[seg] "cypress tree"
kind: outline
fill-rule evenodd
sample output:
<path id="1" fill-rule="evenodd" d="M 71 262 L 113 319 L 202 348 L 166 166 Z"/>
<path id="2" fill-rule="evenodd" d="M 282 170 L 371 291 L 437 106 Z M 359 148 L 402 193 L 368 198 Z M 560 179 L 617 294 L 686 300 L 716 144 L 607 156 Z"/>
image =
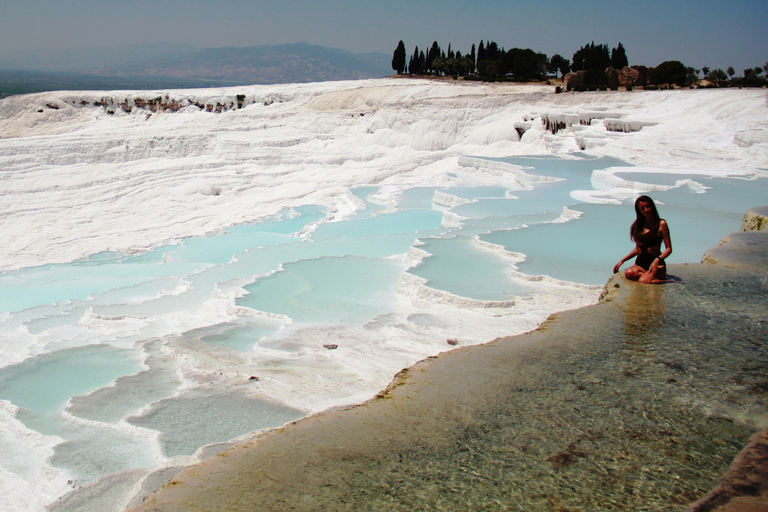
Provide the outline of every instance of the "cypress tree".
<path id="1" fill-rule="evenodd" d="M 409 69 L 411 74 L 420 74 L 424 71 L 421 65 L 420 67 L 419 60 L 419 50 L 417 45 L 414 50 L 414 54 L 411 58 L 409 65 Z M 423 56 L 423 51 L 422 54 Z"/>
<path id="2" fill-rule="evenodd" d="M 486 58 L 494 60 L 498 59 L 501 55 L 500 56 L 500 51 L 496 42 L 492 41 L 487 44 L 486 49 Z"/>
<path id="3" fill-rule="evenodd" d="M 612 49 L 611 56 L 611 67 L 618 69 L 628 66 L 628 61 L 625 49 L 620 41 L 617 47 Z"/>
<path id="4" fill-rule="evenodd" d="M 428 51 L 426 56 L 425 69 L 433 71 L 433 63 L 435 59 L 441 57 L 441 50 L 437 41 L 434 41 L 431 47 Z"/>
<path id="5" fill-rule="evenodd" d="M 396 71 L 398 75 L 399 74 L 403 74 L 406 66 L 406 50 L 404 44 L 402 40 L 400 40 L 397 47 L 394 52 L 392 62 L 392 69 Z"/>

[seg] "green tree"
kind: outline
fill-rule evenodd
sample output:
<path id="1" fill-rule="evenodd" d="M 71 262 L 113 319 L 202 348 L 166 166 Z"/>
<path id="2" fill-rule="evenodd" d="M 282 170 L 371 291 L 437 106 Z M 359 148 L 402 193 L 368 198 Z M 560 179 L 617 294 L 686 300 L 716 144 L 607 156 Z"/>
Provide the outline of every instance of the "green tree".
<path id="1" fill-rule="evenodd" d="M 549 64 L 549 71 L 555 73 L 556 78 L 559 71 L 563 76 L 569 72 L 570 68 L 570 61 L 558 54 L 554 54 L 550 59 Z"/>
<path id="2" fill-rule="evenodd" d="M 494 79 L 503 76 L 507 71 L 507 65 L 505 52 L 503 48 L 499 48 L 498 43 L 489 40 L 485 46 L 482 40 L 478 49 L 476 67 L 478 75 L 485 78 Z"/>
<path id="3" fill-rule="evenodd" d="M 590 45 L 586 45 L 576 52 L 571 63 L 571 69 L 576 72 L 582 70 L 586 72 L 584 78 L 584 87 L 591 89 L 595 89 L 608 84 L 608 76 L 606 72 L 607 68 L 611 67 L 611 61 L 610 52 L 607 45 L 595 45 L 593 41 Z"/>
<path id="4" fill-rule="evenodd" d="M 448 68 L 448 63 L 446 59 L 441 56 L 439 56 L 432 61 L 432 71 L 439 75 L 446 73 Z"/>
<path id="5" fill-rule="evenodd" d="M 710 68 L 706 66 L 704 66 L 703 68 L 702 66 L 702 71 L 705 78 L 706 78 L 710 71 Z"/>
<path id="6" fill-rule="evenodd" d="M 406 51 L 405 46 L 402 40 L 400 40 L 394 52 L 392 62 L 392 69 L 395 70 L 397 74 L 403 74 L 406 66 Z"/>
<path id="7" fill-rule="evenodd" d="M 425 71 L 426 59 L 425 55 L 423 51 L 419 51 L 418 46 L 416 46 L 413 54 L 409 61 L 408 69 L 411 74 L 423 74 Z"/>
<path id="8" fill-rule="evenodd" d="M 425 69 L 427 71 L 434 71 L 433 65 L 433 61 L 437 58 L 441 57 L 441 50 L 439 44 L 435 40 L 431 47 L 427 52 L 426 56 Z"/>
<path id="9" fill-rule="evenodd" d="M 726 73 L 721 69 L 719 68 L 713 71 L 712 71 L 707 75 L 707 79 L 714 82 L 718 82 L 718 85 L 723 81 L 728 79 Z"/>
<path id="10" fill-rule="evenodd" d="M 743 74 L 743 78 L 736 78 L 731 80 L 739 85 L 750 86 L 761 86 L 766 84 L 766 79 L 759 77 L 763 72 L 762 67 L 758 66 L 754 68 L 745 68 Z"/>
<path id="11" fill-rule="evenodd" d="M 488 59 L 497 60 L 502 57 L 502 50 L 500 50 L 496 42 L 490 41 L 486 46 L 486 58 Z"/>
<path id="12" fill-rule="evenodd" d="M 579 50 L 573 55 L 571 66 L 572 71 L 589 70 L 599 70 L 603 71 L 611 66 L 611 62 L 610 53 L 606 45 L 595 45 L 593 41 L 590 45 L 586 45 Z"/>
<path id="13" fill-rule="evenodd" d="M 486 52 L 484 44 L 482 40 L 481 39 L 478 49 L 477 48 L 476 62 L 480 63 L 479 62 L 486 59 Z"/>
<path id="14" fill-rule="evenodd" d="M 666 61 L 653 68 L 651 74 L 655 83 L 661 85 L 665 84 L 672 85 L 674 84 L 682 86 L 686 84 L 687 72 L 686 68 L 680 61 Z"/>
<path id="15" fill-rule="evenodd" d="M 733 67 L 728 67 L 726 71 L 731 80 L 733 77 L 735 73 L 735 71 Z"/>
<path id="16" fill-rule="evenodd" d="M 689 86 L 695 83 L 698 79 L 698 72 L 700 72 L 692 67 L 686 67 L 686 85 Z"/>
<path id="17" fill-rule="evenodd" d="M 504 73 L 501 71 L 497 61 L 489 58 L 486 58 L 482 60 L 478 60 L 477 65 L 476 64 L 478 74 L 483 77 L 490 78 L 495 78 Z"/>
<path id="18" fill-rule="evenodd" d="M 456 69 L 459 74 L 463 76 L 473 73 L 475 68 L 475 64 L 474 60 L 471 56 L 466 56 L 459 58 L 457 53 L 456 64 Z"/>
<path id="19" fill-rule="evenodd" d="M 410 56 L 408 64 L 408 69 L 410 74 L 419 74 L 418 63 L 418 46 L 415 46 L 414 54 Z"/>
<path id="20" fill-rule="evenodd" d="M 628 61 L 625 49 L 620 41 L 618 46 L 612 49 L 611 56 L 611 67 L 617 69 L 621 69 L 628 66 Z"/>
<path id="21" fill-rule="evenodd" d="M 502 69 L 503 73 L 511 73 L 516 81 L 527 81 L 540 78 L 546 73 L 548 66 L 548 61 L 546 55 L 535 52 L 530 49 L 525 49 L 513 48 L 506 52 L 502 58 Z"/>

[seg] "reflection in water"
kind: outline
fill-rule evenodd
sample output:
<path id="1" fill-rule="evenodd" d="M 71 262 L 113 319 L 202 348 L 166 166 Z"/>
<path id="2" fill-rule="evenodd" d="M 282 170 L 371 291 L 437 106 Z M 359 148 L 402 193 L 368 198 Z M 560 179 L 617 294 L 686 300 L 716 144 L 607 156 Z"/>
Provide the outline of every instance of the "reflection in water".
<path id="1" fill-rule="evenodd" d="M 664 296 L 664 287 L 654 285 L 650 286 L 624 281 L 624 286 L 630 288 L 630 297 L 627 302 L 619 306 L 623 316 L 625 331 L 631 342 L 635 337 L 639 343 L 649 336 L 658 335 L 657 331 L 661 328 L 665 309 Z"/>
<path id="2" fill-rule="evenodd" d="M 646 285 L 624 280 L 621 285 L 629 289 L 629 298 L 625 301 L 619 301 L 617 307 L 621 313 L 624 331 L 623 342 L 623 352 L 629 366 L 624 370 L 627 375 L 635 375 L 642 371 L 644 367 L 651 363 L 656 354 L 656 341 L 663 333 L 665 305 L 664 298 L 664 286 Z"/>

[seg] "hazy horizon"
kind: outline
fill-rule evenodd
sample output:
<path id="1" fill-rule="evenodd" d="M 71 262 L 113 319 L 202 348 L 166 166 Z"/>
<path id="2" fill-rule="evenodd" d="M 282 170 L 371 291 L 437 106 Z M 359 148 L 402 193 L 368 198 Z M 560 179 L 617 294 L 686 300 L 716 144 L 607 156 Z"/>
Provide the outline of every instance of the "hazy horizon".
<path id="1" fill-rule="evenodd" d="M 244 47 L 302 42 L 359 53 L 391 53 L 401 39 L 409 52 L 437 41 L 443 47 L 465 52 L 481 40 L 492 40 L 506 48 L 521 47 L 570 59 L 578 49 L 592 41 L 614 47 L 620 42 L 625 46 L 630 64 L 655 66 L 666 60 L 678 60 L 697 69 L 707 65 L 711 69 L 734 67 L 738 75 L 747 67 L 762 66 L 768 59 L 768 36 L 763 25 L 768 16 L 768 5 L 759 1 L 719 2 L 620 2 L 594 1 L 588 5 L 572 4 L 561 5 L 549 0 L 519 2 L 515 4 L 474 4 L 465 0 L 450 2 L 424 1 L 413 4 L 399 1 L 374 6 L 348 1 L 316 4 L 302 0 L 289 0 L 280 3 L 234 0 L 226 3 L 198 0 L 192 4 L 170 0 L 161 4 L 140 0 L 124 4 L 106 4 L 89 0 L 75 0 L 64 5 L 32 0 L 22 4 L 6 2 L 0 22 L 0 53 L 71 50 L 153 43 L 189 45 L 200 48 Z"/>

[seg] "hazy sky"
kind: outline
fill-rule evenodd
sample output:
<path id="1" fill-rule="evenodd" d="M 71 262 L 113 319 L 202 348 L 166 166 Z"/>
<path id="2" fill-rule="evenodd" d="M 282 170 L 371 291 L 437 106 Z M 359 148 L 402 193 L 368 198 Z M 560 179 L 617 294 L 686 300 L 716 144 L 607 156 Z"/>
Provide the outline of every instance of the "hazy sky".
<path id="1" fill-rule="evenodd" d="M 733 66 L 739 74 L 746 67 L 762 66 L 768 59 L 768 0 L 638 0 L 634 1 L 572 0 L 557 2 L 553 0 L 457 0 L 449 1 L 427 0 L 285 0 L 275 1 L 235 0 L 0 0 L 0 51 L 40 50 L 166 42 L 183 43 L 203 47 L 240 46 L 305 42 L 357 52 L 392 52 L 401 38 L 410 54 L 416 44 L 423 49 L 436 39 L 445 50 L 450 42 L 454 50 L 466 52 L 474 42 L 493 40 L 505 48 L 530 48 L 549 56 L 558 53 L 570 59 L 575 51 L 592 41 L 614 47 L 622 41 L 631 64 L 657 65 L 664 60 L 678 60 L 696 68 Z"/>

